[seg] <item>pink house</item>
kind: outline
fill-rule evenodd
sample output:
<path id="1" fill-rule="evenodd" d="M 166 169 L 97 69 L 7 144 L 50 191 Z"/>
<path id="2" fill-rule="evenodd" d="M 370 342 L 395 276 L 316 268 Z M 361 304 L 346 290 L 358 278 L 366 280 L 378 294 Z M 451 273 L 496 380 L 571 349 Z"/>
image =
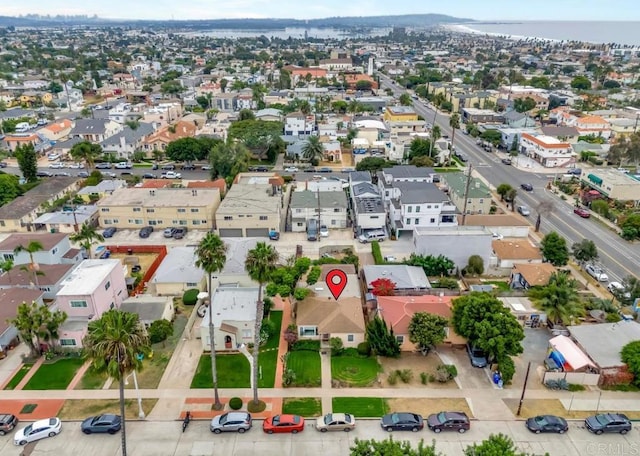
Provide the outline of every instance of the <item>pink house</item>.
<path id="1" fill-rule="evenodd" d="M 125 266 L 118 259 L 89 259 L 83 261 L 68 278 L 63 281 L 60 291 L 56 295 L 56 308 L 65 312 L 68 316 L 67 320 L 60 329 L 60 346 L 71 348 L 78 348 L 82 346 L 82 339 L 86 333 L 88 322 L 98 318 L 105 312 L 114 308 L 119 308 L 128 295 L 125 278 Z"/>

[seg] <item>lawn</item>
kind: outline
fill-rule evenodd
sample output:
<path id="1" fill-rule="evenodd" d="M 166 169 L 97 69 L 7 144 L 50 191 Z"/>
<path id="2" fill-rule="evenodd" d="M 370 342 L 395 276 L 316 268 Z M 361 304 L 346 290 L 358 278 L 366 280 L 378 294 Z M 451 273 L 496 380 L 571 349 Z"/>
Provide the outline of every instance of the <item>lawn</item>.
<path id="1" fill-rule="evenodd" d="M 22 380 L 30 370 L 34 364 L 23 364 L 22 366 L 11 379 L 4 388 L 4 390 L 13 390 Z"/>
<path id="2" fill-rule="evenodd" d="M 63 420 L 79 420 L 84 419 L 90 416 L 106 413 L 112 413 L 120 415 L 119 400 L 88 400 L 66 400 L 62 408 L 57 416 Z M 128 419 L 134 419 L 138 417 L 138 403 L 136 399 L 125 399 L 125 417 Z M 158 399 L 142 399 L 142 408 L 146 415 L 150 414 Z"/>
<path id="3" fill-rule="evenodd" d="M 355 387 L 364 387 L 369 386 L 377 380 L 378 374 L 382 370 L 375 357 L 364 357 L 343 355 L 345 356 L 332 356 L 331 361 L 332 375 L 332 379 L 338 381 L 346 386 Z"/>
<path id="4" fill-rule="evenodd" d="M 321 385 L 321 364 L 319 352 L 303 350 L 289 352 L 287 356 L 287 369 L 291 369 L 295 374 L 295 379 L 290 386 L 295 387 L 317 387 Z"/>
<path id="5" fill-rule="evenodd" d="M 354 397 L 337 397 L 332 399 L 332 411 L 335 413 L 349 413 L 354 415 L 357 417 L 380 417 L 388 413 L 389 408 L 386 399 L 382 398 Z"/>
<path id="6" fill-rule="evenodd" d="M 284 398 L 282 412 L 284 414 L 293 414 L 305 417 L 316 417 L 322 414 L 321 400 L 317 398 Z"/>
<path id="7" fill-rule="evenodd" d="M 493 285 L 496 289 L 497 287 L 498 291 L 505 292 L 511 291 L 509 285 L 506 281 L 485 281 L 481 284 L 488 285 Z"/>
<path id="8" fill-rule="evenodd" d="M 268 318 L 274 322 L 277 329 L 276 334 L 269 338 L 265 345 L 260 350 L 278 349 L 279 346 L 281 329 L 283 312 L 281 311 L 274 311 L 272 310 L 269 314 Z"/>
<path id="9" fill-rule="evenodd" d="M 24 387 L 25 390 L 65 390 L 75 375 L 79 368 L 83 365 L 84 361 L 78 357 L 69 357 L 60 359 L 50 364 L 46 363 L 41 365 Z"/>

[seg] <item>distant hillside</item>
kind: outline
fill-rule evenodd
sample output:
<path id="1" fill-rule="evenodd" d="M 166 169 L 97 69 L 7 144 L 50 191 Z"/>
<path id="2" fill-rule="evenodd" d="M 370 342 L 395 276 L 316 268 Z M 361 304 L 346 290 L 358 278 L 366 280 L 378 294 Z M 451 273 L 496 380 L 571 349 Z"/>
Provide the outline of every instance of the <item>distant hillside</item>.
<path id="1" fill-rule="evenodd" d="M 410 15 L 382 16 L 334 17 L 307 20 L 270 18 L 266 19 L 217 19 L 173 21 L 138 20 L 113 20 L 95 17 L 79 16 L 36 16 L 32 15 L 18 17 L 0 16 L 0 27 L 56 27 L 68 25 L 105 26 L 147 26 L 172 27 L 202 29 L 280 29 L 288 27 L 324 27 L 349 28 L 406 27 L 422 27 L 445 23 L 473 22 L 473 20 L 438 14 L 411 14 Z"/>

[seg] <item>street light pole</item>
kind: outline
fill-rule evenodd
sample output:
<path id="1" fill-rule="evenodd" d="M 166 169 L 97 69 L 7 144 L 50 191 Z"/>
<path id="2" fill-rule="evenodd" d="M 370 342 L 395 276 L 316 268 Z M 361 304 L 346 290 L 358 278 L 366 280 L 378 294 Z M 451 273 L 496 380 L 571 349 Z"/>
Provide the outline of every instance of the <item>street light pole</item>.
<path id="1" fill-rule="evenodd" d="M 134 387 L 136 391 L 138 406 L 139 411 L 138 415 L 139 419 L 145 420 L 144 419 L 146 418 L 142 405 L 142 401 L 139 389 L 137 380 L 136 371 L 134 370 L 130 375 L 126 377 L 125 382 L 125 384 L 128 384 L 128 378 L 133 375 Z"/>
<path id="2" fill-rule="evenodd" d="M 531 362 L 528 362 L 525 378 L 521 395 L 516 415 L 520 416 L 526 390 L 531 364 Z"/>

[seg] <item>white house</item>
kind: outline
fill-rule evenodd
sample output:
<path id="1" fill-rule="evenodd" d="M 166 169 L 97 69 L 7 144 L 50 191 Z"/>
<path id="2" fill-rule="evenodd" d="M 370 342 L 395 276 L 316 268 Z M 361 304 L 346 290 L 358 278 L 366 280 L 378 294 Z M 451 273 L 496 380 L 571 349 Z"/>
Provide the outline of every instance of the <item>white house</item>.
<path id="1" fill-rule="evenodd" d="M 315 116 L 311 115 L 306 115 L 300 112 L 295 112 L 287 115 L 285 119 L 285 125 L 284 132 L 285 136 L 304 136 L 311 135 L 316 129 L 316 125 Z"/>
<path id="2" fill-rule="evenodd" d="M 195 247 L 186 246 L 171 248 L 151 279 L 148 285 L 152 294 L 159 295 L 182 295 L 186 290 L 196 288 L 204 291 L 207 277 L 205 271 L 195 265 L 197 258 L 195 254 Z"/>
<path id="3" fill-rule="evenodd" d="M 562 142 L 555 138 L 543 135 L 536 136 L 526 133 L 522 133 L 520 143 L 520 152 L 534 159 L 546 167 L 553 167 L 566 166 L 575 163 L 575 155 L 569 143 Z"/>

